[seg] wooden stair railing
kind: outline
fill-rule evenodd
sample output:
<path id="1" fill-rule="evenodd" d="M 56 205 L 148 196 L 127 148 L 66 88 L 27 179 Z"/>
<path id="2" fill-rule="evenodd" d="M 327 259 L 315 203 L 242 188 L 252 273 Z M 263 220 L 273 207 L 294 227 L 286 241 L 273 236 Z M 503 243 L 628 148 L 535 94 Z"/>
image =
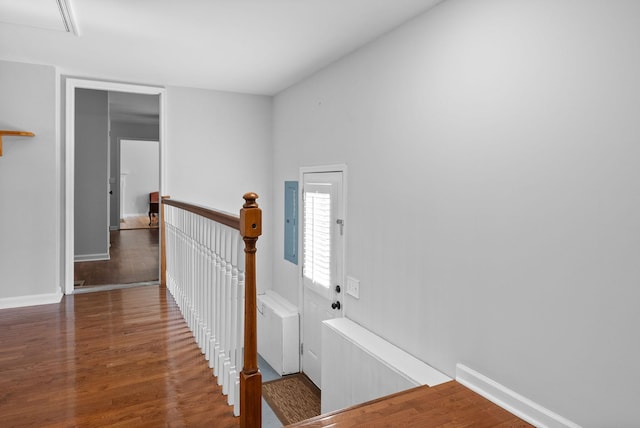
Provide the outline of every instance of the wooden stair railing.
<path id="1" fill-rule="evenodd" d="M 240 426 L 248 428 L 261 428 L 261 407 L 262 377 L 258 368 L 257 345 L 257 298 L 255 260 L 257 238 L 261 235 L 262 219 L 261 211 L 256 201 L 258 195 L 254 193 L 248 193 L 244 195 L 245 202 L 240 212 L 240 233 L 245 244 L 245 315 L 244 338 L 244 365 L 240 378 Z"/>
<path id="2" fill-rule="evenodd" d="M 239 400 L 240 426 L 246 428 L 261 428 L 262 400 L 261 393 L 262 383 L 261 374 L 258 367 L 257 345 L 256 260 L 256 244 L 262 230 L 262 213 L 257 203 L 258 195 L 254 193 L 247 193 L 243 196 L 245 202 L 238 216 L 196 205 L 171 199 L 167 196 L 162 196 L 161 223 L 161 284 L 169 288 L 167 282 L 167 228 L 166 224 L 167 206 L 174 207 L 239 231 L 244 243 L 245 264 L 244 277 L 244 328 L 243 339 L 244 343 L 243 362 L 243 369 L 239 376 Z M 199 344 L 209 360 L 210 346 L 203 337 L 208 335 L 199 331 L 202 326 L 197 325 L 192 328 L 197 341 L 205 341 L 204 345 Z M 197 313 L 201 307 L 196 307 L 202 303 L 196 302 L 192 312 L 184 316 L 191 325 L 198 323 L 198 319 L 202 314 Z M 198 225 L 189 224 L 191 229 L 196 229 L 196 235 L 202 235 Z M 205 297 L 212 298 L 213 294 L 209 291 L 204 290 Z M 188 258 L 190 264 L 194 264 L 193 258 Z M 213 361 L 209 365 L 217 363 Z"/>

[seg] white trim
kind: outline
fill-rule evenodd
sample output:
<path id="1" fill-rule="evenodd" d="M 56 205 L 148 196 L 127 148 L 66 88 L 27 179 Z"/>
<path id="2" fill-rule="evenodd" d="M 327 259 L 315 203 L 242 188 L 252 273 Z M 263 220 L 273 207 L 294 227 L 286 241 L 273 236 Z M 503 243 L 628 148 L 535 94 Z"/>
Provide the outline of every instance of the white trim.
<path id="1" fill-rule="evenodd" d="M 55 276 L 58 289 L 60 293 L 64 294 L 65 290 L 64 279 L 64 266 L 61 262 L 64 252 L 63 244 L 62 215 L 65 208 L 62 196 L 63 196 L 62 173 L 63 175 L 62 152 L 62 147 L 63 135 L 61 117 L 61 108 L 62 80 L 59 69 L 55 67 L 55 107 L 55 178 L 55 198 L 56 202 L 55 217 L 55 225 L 56 259 L 58 262 L 55 266 Z"/>
<path id="2" fill-rule="evenodd" d="M 312 173 L 335 172 L 341 172 L 346 173 L 347 169 L 347 164 L 332 164 L 334 165 L 316 166 L 312 166 L 300 167 L 300 179 L 307 173 Z"/>
<path id="3" fill-rule="evenodd" d="M 160 111 L 159 139 L 160 143 L 160 194 L 163 194 L 166 170 L 165 159 L 165 100 L 166 92 L 164 88 L 150 86 L 73 78 L 68 76 L 66 80 L 65 103 L 65 210 L 64 229 L 65 227 L 63 268 L 64 274 L 64 294 L 72 294 L 74 290 L 73 279 L 74 272 L 73 268 L 74 258 L 74 200 L 75 166 L 74 152 L 75 148 L 75 89 L 80 88 L 152 95 L 159 95 Z"/>
<path id="4" fill-rule="evenodd" d="M 580 428 L 580 426 L 532 401 L 468 367 L 462 364 L 456 364 L 456 381 L 524 420 L 540 428 L 554 428 L 558 427 L 575 428 Z"/>
<path id="5" fill-rule="evenodd" d="M 55 292 L 56 293 L 33 295 L 21 296 L 4 298 L 0 299 L 0 309 L 13 308 L 59 303 L 64 295 L 59 291 Z"/>
<path id="6" fill-rule="evenodd" d="M 144 217 L 148 217 L 148 212 L 145 212 L 141 213 L 125 213 L 123 218 L 125 219 L 130 218 Z"/>
<path id="7" fill-rule="evenodd" d="M 147 286 L 158 286 L 160 281 L 146 281 L 144 282 L 133 283 L 125 284 L 111 284 L 91 286 L 83 286 L 78 288 L 74 290 L 74 294 L 83 294 L 95 292 L 118 290 L 138 287 Z"/>
<path id="8" fill-rule="evenodd" d="M 451 381 L 451 378 L 383 338 L 352 320 L 347 318 L 336 318 L 323 321 L 324 325 L 346 341 L 355 345 L 379 362 L 415 385 L 426 385 L 433 387 Z M 362 383 L 367 384 L 368 380 Z"/>
<path id="9" fill-rule="evenodd" d="M 110 256 L 109 253 L 100 253 L 96 254 L 92 254 L 76 255 L 74 257 L 74 262 L 95 261 L 97 261 L 110 260 Z"/>

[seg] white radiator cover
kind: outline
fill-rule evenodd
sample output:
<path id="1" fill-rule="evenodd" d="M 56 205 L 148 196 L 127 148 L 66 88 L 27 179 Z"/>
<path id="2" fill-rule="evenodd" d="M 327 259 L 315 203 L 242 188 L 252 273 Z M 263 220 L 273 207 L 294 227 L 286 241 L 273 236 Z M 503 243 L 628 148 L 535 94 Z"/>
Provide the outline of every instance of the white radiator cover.
<path id="1" fill-rule="evenodd" d="M 299 356 L 299 316 L 297 308 L 281 296 L 270 289 L 265 294 L 257 295 L 258 352 L 279 375 L 298 373 L 300 365 Z"/>
<path id="2" fill-rule="evenodd" d="M 321 412 L 325 413 L 337 410 L 422 385 L 434 386 L 452 380 L 452 379 L 347 318 L 337 318 L 323 322 L 322 331 L 321 383 L 322 385 Z"/>

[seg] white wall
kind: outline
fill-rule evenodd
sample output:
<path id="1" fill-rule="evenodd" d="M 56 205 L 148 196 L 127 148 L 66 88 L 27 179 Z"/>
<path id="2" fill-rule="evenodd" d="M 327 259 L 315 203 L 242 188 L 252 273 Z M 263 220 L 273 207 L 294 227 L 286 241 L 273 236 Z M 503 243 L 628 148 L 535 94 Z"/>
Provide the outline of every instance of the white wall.
<path id="1" fill-rule="evenodd" d="M 244 202 L 242 195 L 247 192 L 255 192 L 261 197 L 257 200 L 263 211 L 263 234 L 257 243 L 257 283 L 259 291 L 271 288 L 272 263 L 271 251 L 273 234 L 271 223 L 272 197 L 271 193 L 272 163 L 271 125 L 272 121 L 271 97 L 244 95 L 206 90 L 172 87 L 168 87 L 166 98 L 167 119 L 166 172 L 167 187 L 165 193 L 175 199 L 191 202 L 237 214 Z"/>
<path id="2" fill-rule="evenodd" d="M 108 93 L 104 91 L 78 88 L 76 92 L 75 128 L 75 156 L 74 239 L 74 252 L 77 260 L 97 258 L 106 258 L 109 252 L 108 231 L 108 148 L 109 140 Z"/>
<path id="3" fill-rule="evenodd" d="M 159 141 L 121 140 L 120 144 L 121 174 L 126 174 L 124 194 L 124 217 L 131 216 L 147 215 L 149 211 L 149 193 L 159 191 Z"/>
<path id="4" fill-rule="evenodd" d="M 59 155 L 57 151 L 56 128 L 56 73 L 54 67 L 0 61 L 0 129 L 32 131 L 36 137 L 3 137 L 3 155 L 0 159 L 0 308 L 10 299 L 8 306 L 15 306 L 60 300 L 60 280 L 58 239 L 59 211 L 60 207 L 58 181 Z M 30 296 L 32 300 L 19 299 L 20 296 Z"/>
<path id="5" fill-rule="evenodd" d="M 120 181 L 119 140 L 124 139 L 153 140 L 158 141 L 160 137 L 159 132 L 159 127 L 157 124 L 153 125 L 121 122 L 112 120 L 110 124 L 111 136 L 110 140 L 111 144 L 110 182 L 113 193 L 111 197 L 110 208 L 110 227 L 114 229 L 119 228 L 120 212 Z"/>
<path id="6" fill-rule="evenodd" d="M 346 273 L 361 280 L 360 300 L 346 299 L 347 316 L 452 377 L 457 363 L 464 364 L 578 424 L 591 427 L 639 425 L 636 402 L 640 394 L 640 344 L 637 331 L 640 324 L 640 220 L 640 128 L 637 123 L 640 113 L 640 2 L 621 1 L 577 1 L 449 0 L 389 35 L 276 96 L 274 103 L 274 290 L 293 302 L 298 302 L 298 268 L 282 259 L 283 180 L 297 180 L 300 166 L 348 163 L 347 246 Z"/>

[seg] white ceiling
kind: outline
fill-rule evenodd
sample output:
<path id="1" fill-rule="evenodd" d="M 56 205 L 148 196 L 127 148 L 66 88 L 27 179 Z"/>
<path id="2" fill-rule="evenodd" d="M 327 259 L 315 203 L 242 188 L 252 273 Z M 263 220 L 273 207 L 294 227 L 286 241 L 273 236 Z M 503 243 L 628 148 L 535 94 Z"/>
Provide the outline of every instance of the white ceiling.
<path id="1" fill-rule="evenodd" d="M 186 86 L 236 92 L 272 95 L 280 91 L 423 12 L 443 0 L 65 0 L 71 7 L 79 36 L 64 31 L 57 0 L 0 0 L 0 59 L 56 65 L 63 74 L 147 84 Z"/>
<path id="2" fill-rule="evenodd" d="M 31 0 L 18 2 L 10 0 L 0 0 L 0 22 L 30 26 L 36 28 L 66 32 L 66 28 L 63 22 L 59 6 L 56 0 Z"/>
<path id="3" fill-rule="evenodd" d="M 159 95 L 146 95 L 142 94 L 126 93 L 110 91 L 108 97 L 109 101 L 109 117 L 112 122 L 122 122 L 146 125 L 159 125 Z"/>

